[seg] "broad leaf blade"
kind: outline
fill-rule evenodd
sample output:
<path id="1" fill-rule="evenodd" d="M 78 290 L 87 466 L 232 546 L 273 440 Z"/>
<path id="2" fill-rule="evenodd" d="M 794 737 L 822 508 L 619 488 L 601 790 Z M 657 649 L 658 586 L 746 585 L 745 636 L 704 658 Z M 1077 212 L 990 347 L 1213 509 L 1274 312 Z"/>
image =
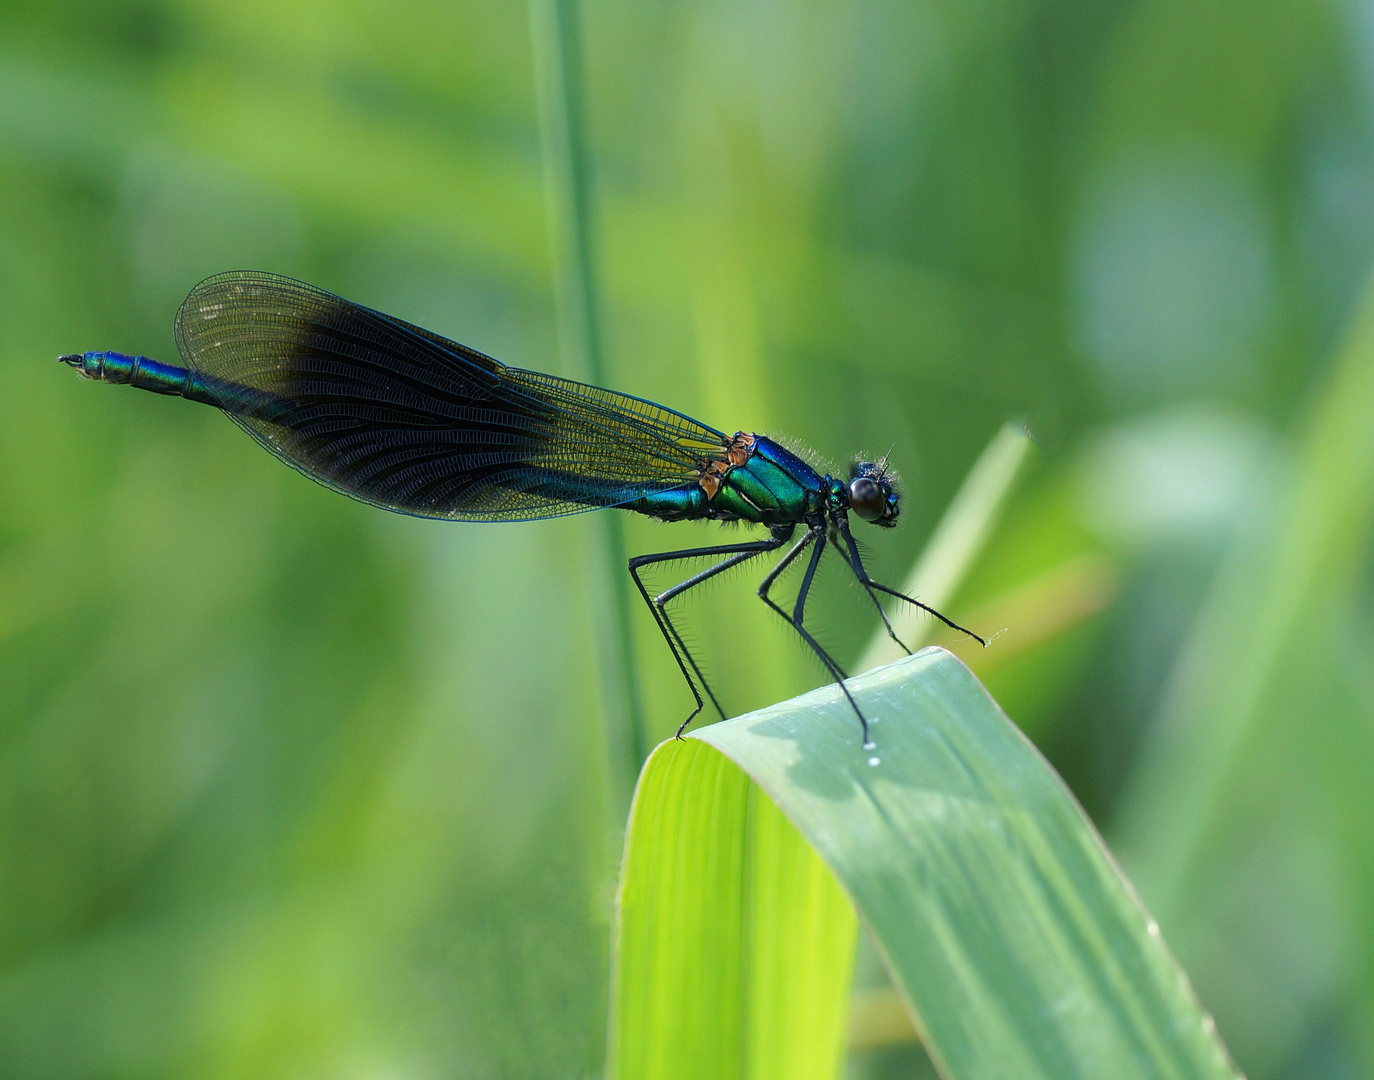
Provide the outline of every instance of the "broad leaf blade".
<path id="1" fill-rule="evenodd" d="M 612 1029 L 608 1075 L 659 1080 L 747 1077 L 826 1078 L 835 1076 L 842 1056 L 856 924 L 851 906 L 819 858 L 767 797 L 730 761 L 702 743 L 688 740 L 663 743 L 647 763 L 635 796 L 620 892 Z"/>
<path id="2" fill-rule="evenodd" d="M 1092 827 L 1055 773 L 1002 713 L 964 666 L 943 650 L 931 649 L 850 683 L 874 728 L 875 749 L 862 748 L 855 720 L 834 686 L 695 734 L 743 769 L 778 806 L 834 872 L 873 936 L 935 1062 L 946 1077 L 965 1079 L 1090 1077 L 1229 1078 L 1237 1075 L 1205 1012 Z M 631 826 L 621 918 L 621 975 L 616 998 L 619 1049 L 663 1039 L 658 1031 L 629 1026 L 649 1018 L 643 1003 L 627 1002 L 627 972 L 648 992 L 678 993 L 669 971 L 645 977 L 669 957 L 655 955 L 644 925 L 694 930 L 674 909 L 685 904 L 711 906 L 719 880 L 692 883 L 688 865 L 694 845 L 729 849 L 730 836 L 709 836 L 710 827 L 741 831 L 743 795 L 723 801 L 715 792 L 731 788 L 727 770 L 706 768 L 700 752 L 666 743 L 646 766 L 640 790 L 651 791 L 669 775 L 680 790 L 677 804 L 639 800 Z M 672 942 L 672 957 L 690 956 L 694 972 L 728 969 L 737 950 L 724 900 L 710 919 L 696 917 L 701 936 Z M 684 871 L 669 891 L 647 891 L 640 844 L 656 829 L 672 840 Z M 763 1029 L 779 1040 L 807 1038 L 814 1020 L 772 1015 Z M 798 959 L 834 939 L 798 936 L 786 945 Z M 672 1035 L 680 1049 L 713 1037 L 708 1031 L 679 1026 Z M 720 1000 L 716 1017 L 699 1016 L 706 1024 L 755 1023 L 747 1009 L 734 1021 L 722 1016 L 733 1002 Z M 692 807 L 700 797 L 713 799 L 722 811 L 708 816 Z M 779 1075 L 735 1069 L 715 1075 Z M 657 1074 L 621 1068 L 621 1078 Z"/>

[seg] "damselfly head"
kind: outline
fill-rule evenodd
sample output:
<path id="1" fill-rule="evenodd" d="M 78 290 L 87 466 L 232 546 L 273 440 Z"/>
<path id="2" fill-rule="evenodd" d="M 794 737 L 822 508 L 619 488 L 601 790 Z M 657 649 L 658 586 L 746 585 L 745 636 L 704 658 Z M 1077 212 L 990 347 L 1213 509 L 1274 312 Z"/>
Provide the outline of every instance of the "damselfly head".
<path id="1" fill-rule="evenodd" d="M 848 491 L 849 506 L 861 519 L 886 527 L 894 527 L 899 513 L 900 496 L 893 486 L 893 479 L 887 468 L 887 454 L 880 462 L 857 461 L 851 468 L 851 478 Z"/>

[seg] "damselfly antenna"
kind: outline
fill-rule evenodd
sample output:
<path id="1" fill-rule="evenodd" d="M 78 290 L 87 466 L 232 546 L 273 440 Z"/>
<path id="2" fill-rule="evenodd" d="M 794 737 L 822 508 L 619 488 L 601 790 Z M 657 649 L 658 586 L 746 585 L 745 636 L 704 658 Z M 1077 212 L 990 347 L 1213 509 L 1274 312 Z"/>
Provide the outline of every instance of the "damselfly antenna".
<path id="1" fill-rule="evenodd" d="M 895 441 L 877 464 L 877 474 L 879 478 L 885 477 L 888 460 L 892 452 L 895 448 Z"/>

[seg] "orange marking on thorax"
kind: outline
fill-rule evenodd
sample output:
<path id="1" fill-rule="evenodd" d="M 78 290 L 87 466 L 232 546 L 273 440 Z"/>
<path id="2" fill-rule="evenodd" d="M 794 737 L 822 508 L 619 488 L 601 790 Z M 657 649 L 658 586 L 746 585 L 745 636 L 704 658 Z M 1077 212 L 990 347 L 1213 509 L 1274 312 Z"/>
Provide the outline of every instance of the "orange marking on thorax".
<path id="1" fill-rule="evenodd" d="M 755 435 L 739 431 L 725 443 L 721 457 L 703 462 L 699 476 L 699 484 L 706 493 L 709 500 L 714 498 L 727 474 L 733 467 L 744 465 L 753 453 L 756 439 Z"/>

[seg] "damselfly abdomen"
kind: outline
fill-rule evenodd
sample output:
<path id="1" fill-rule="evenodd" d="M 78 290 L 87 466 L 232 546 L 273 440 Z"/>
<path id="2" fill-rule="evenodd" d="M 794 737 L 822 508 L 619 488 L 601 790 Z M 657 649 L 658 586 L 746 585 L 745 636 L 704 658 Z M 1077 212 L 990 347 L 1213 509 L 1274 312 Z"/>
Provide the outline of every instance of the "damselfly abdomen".
<path id="1" fill-rule="evenodd" d="M 867 734 L 867 722 L 844 685 L 845 673 L 803 624 L 807 598 L 824 550 L 832 545 L 866 591 L 898 645 L 878 596 L 881 592 L 916 606 L 976 640 L 982 639 L 918 601 L 871 579 L 849 529 L 849 513 L 886 528 L 896 524 L 900 504 L 884 462 L 856 462 L 846 480 L 830 476 L 764 435 L 739 431 L 731 436 L 653 402 L 545 374 L 510 367 L 456 342 L 290 278 L 245 270 L 213 276 L 195 287 L 178 312 L 174 334 L 184 367 L 108 351 L 60 357 L 88 378 L 189 398 L 222 409 L 270 453 L 322 484 L 367 503 L 405 514 L 465 521 L 533 520 L 601 508 L 621 508 L 667 521 L 698 520 L 745 522 L 766 528 L 765 538 L 637 556 L 628 567 L 697 702 L 678 734 L 704 707 L 703 693 L 725 715 L 668 612 L 669 601 L 732 567 L 792 544 L 763 579 L 757 595 L 794 628 L 842 688 Z M 695 558 L 716 560 L 699 573 L 657 595 L 651 595 L 639 572 L 653 563 Z M 809 550 L 805 571 L 791 613 L 772 599 L 769 591 L 783 571 Z"/>

